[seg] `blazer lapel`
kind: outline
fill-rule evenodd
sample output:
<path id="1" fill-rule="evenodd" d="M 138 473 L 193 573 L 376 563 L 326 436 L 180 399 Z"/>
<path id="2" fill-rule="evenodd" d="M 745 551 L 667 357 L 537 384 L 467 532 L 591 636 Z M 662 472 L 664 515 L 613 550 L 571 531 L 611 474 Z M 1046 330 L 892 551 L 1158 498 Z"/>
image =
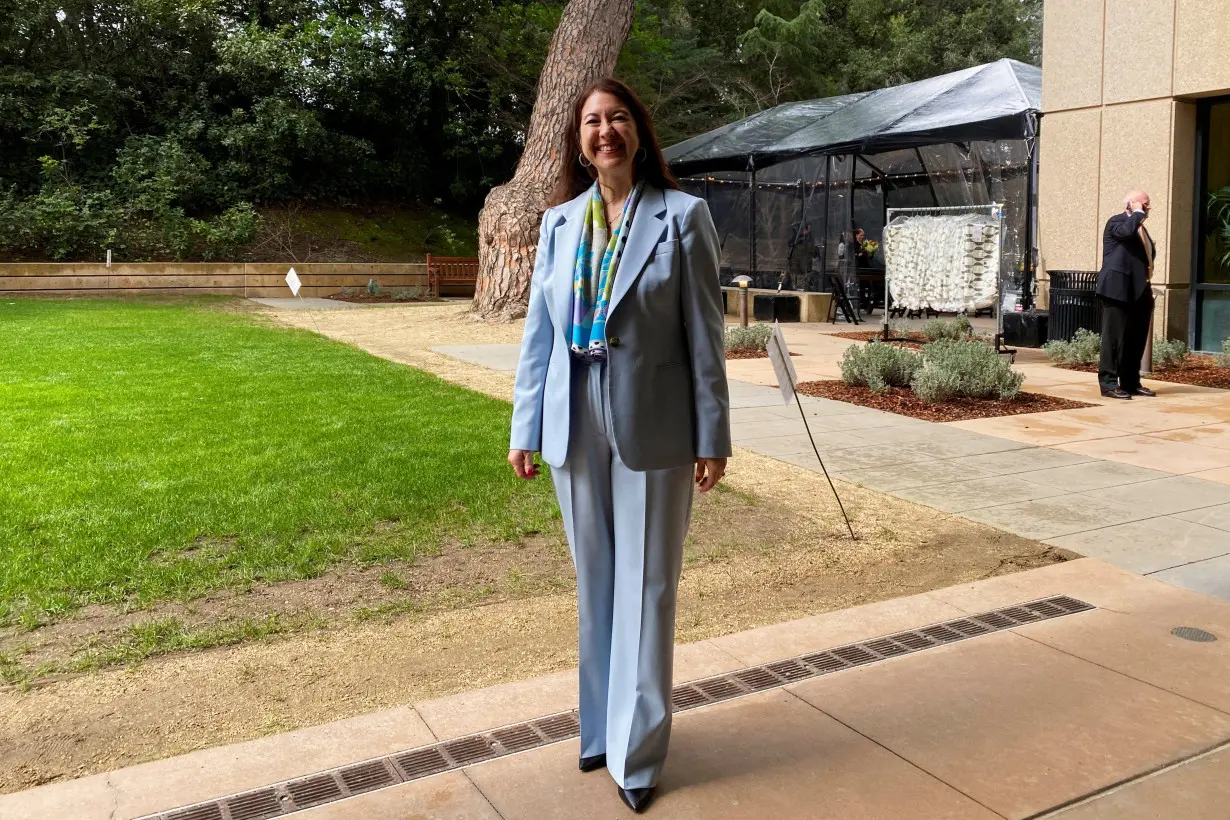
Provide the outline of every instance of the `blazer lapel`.
<path id="1" fill-rule="evenodd" d="M 570 331 L 572 316 L 572 303 L 576 257 L 582 234 L 584 212 L 590 193 L 588 189 L 564 207 L 565 220 L 555 227 L 555 237 L 551 295 L 557 310 L 557 324 L 566 339 Z"/>
<path id="2" fill-rule="evenodd" d="M 666 205 L 663 192 L 655 187 L 646 186 L 642 193 L 642 198 L 636 209 L 627 242 L 620 258 L 610 307 L 611 314 L 626 294 L 632 289 L 646 265 L 662 235 L 665 224 Z"/>

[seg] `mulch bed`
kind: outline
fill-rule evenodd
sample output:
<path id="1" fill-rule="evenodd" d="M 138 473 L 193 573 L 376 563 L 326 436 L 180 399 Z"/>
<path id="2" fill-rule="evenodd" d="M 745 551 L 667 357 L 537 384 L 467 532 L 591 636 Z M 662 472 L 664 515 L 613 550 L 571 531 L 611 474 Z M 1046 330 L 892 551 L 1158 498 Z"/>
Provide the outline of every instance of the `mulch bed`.
<path id="1" fill-rule="evenodd" d="M 896 335 L 890 329 L 890 335 L 894 340 L 888 343 L 913 350 L 919 350 L 931 341 L 920 331 L 907 331 L 904 336 Z M 848 331 L 829 334 L 838 337 L 862 341 L 879 340 L 883 338 L 883 329 L 873 331 Z M 974 337 L 974 340 L 992 343 L 989 339 Z"/>
<path id="2" fill-rule="evenodd" d="M 872 331 L 847 331 L 830 334 L 838 337 L 863 341 L 879 340 L 883 338 L 883 329 Z M 927 343 L 929 341 L 923 333 L 916 331 L 908 331 L 904 337 L 908 342 L 920 345 Z M 897 338 L 894 333 L 890 330 L 890 336 Z"/>
<path id="3" fill-rule="evenodd" d="M 1022 392 L 1010 400 L 961 399 L 943 403 L 927 404 L 906 388 L 891 388 L 888 393 L 878 394 L 866 387 L 848 385 L 839 380 L 800 382 L 797 388 L 800 394 L 842 401 L 932 422 L 946 422 L 1090 407 L 1096 405 L 1040 394 Z"/>
<path id="4" fill-rule="evenodd" d="M 1189 355 L 1181 366 L 1157 370 L 1142 377 L 1166 382 L 1230 390 L 1230 367 L 1219 366 L 1214 357 L 1202 355 Z M 1095 374 L 1098 370 L 1097 364 L 1056 364 L 1060 368 Z"/>
<path id="5" fill-rule="evenodd" d="M 726 350 L 725 357 L 728 360 L 759 359 L 767 359 L 769 355 L 767 350 Z M 791 351 L 790 356 L 795 357 L 800 355 Z"/>
<path id="6" fill-rule="evenodd" d="M 367 295 L 355 296 L 335 294 L 324 297 L 332 300 L 355 303 L 373 304 L 380 303 L 394 303 L 401 304 L 434 301 L 432 298 L 406 299 L 398 299 L 385 295 Z"/>

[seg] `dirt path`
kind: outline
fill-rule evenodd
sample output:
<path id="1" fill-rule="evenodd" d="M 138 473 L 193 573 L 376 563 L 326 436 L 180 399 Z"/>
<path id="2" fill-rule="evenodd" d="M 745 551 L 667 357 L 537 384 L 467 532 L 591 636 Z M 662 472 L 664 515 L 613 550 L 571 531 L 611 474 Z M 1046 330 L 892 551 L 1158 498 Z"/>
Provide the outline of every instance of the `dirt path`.
<path id="1" fill-rule="evenodd" d="M 38 642 L 42 659 L 71 655 L 89 646 L 115 640 L 142 619 L 177 617 L 190 626 L 209 626 L 238 618 L 274 614 L 306 624 L 288 635 L 195 653 L 183 653 L 38 683 L 30 689 L 0 688 L 0 793 L 82 775 L 559 670 L 575 664 L 575 598 L 570 564 L 558 531 L 522 544 L 449 549 L 421 564 L 364 571 L 341 569 L 322 579 L 282 584 L 136 614 L 91 610 L 46 633 L 8 639 Z M 1046 546 L 858 487 L 840 487 L 860 540 L 850 543 L 823 476 L 741 450 L 732 461 L 726 491 L 699 502 L 681 584 L 678 639 L 687 642 L 844 607 L 905 595 L 1065 559 Z M 495 395 L 507 397 L 512 379 L 426 351 L 427 345 L 515 341 L 519 328 L 474 326 L 454 308 L 412 307 L 314 314 L 325 333 Z"/>

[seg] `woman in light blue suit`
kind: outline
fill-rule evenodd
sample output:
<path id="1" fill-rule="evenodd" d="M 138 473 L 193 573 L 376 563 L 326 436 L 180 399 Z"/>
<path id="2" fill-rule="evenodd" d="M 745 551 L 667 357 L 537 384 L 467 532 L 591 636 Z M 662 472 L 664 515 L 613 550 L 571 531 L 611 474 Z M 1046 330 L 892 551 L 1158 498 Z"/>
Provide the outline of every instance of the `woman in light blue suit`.
<path id="1" fill-rule="evenodd" d="M 516 381 L 509 461 L 520 478 L 535 478 L 534 452 L 550 465 L 577 573 L 579 624 L 581 771 L 607 767 L 625 804 L 640 813 L 653 797 L 669 744 L 676 597 L 695 486 L 705 493 L 720 481 L 731 451 L 716 230 L 704 201 L 680 192 L 665 163 L 645 107 L 626 85 L 606 78 L 578 96 L 562 153 L 559 182 L 542 224 Z"/>

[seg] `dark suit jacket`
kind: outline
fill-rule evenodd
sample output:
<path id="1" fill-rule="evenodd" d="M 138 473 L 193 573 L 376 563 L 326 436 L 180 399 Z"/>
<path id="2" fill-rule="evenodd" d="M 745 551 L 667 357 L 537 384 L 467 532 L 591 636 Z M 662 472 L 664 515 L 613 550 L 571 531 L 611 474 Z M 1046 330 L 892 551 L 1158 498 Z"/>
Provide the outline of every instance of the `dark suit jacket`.
<path id="1" fill-rule="evenodd" d="M 1120 213 L 1113 216 L 1107 221 L 1104 231 L 1103 263 L 1096 282 L 1096 293 L 1104 298 L 1125 302 L 1134 302 L 1144 296 L 1149 287 L 1148 279 L 1149 259 L 1138 231 L 1144 216 L 1140 211 L 1130 214 Z M 1151 255 L 1156 252 L 1156 246 L 1149 237 Z"/>

